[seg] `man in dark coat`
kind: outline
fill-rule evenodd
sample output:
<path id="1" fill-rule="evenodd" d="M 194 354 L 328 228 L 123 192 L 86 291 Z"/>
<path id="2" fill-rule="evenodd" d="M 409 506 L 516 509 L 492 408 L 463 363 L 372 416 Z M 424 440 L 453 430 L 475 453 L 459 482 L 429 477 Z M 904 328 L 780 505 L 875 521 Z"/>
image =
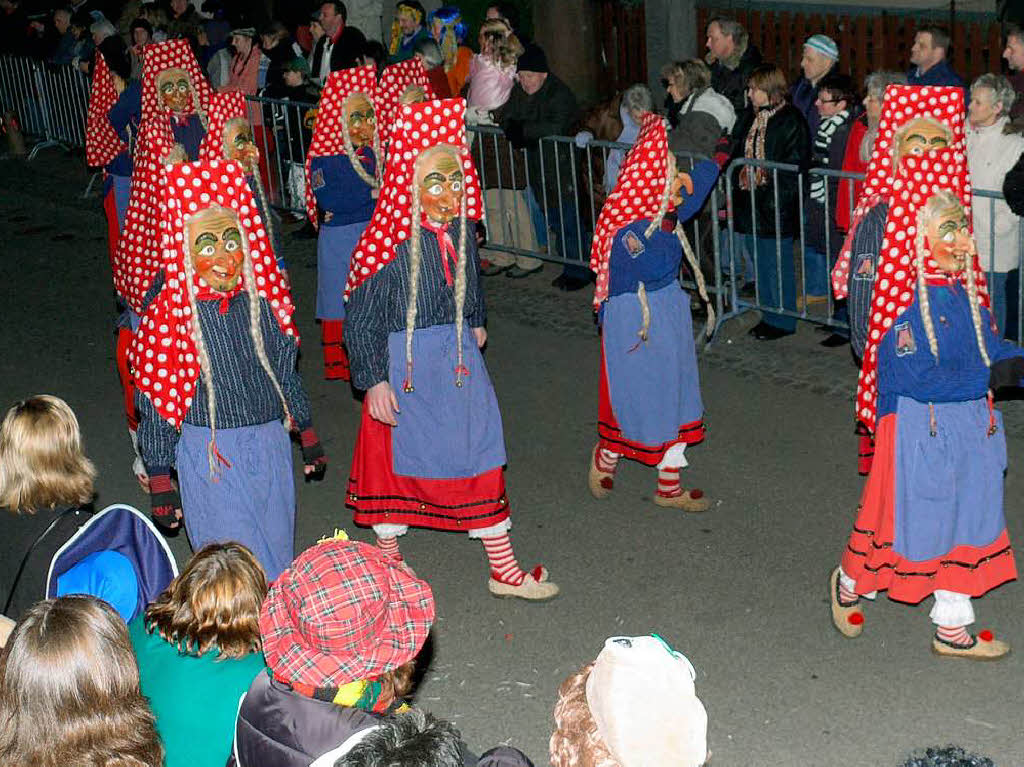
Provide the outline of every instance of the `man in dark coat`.
<path id="1" fill-rule="evenodd" d="M 1006 33 L 1006 45 L 1002 56 L 1006 59 L 1010 75 L 1010 81 L 1017 95 L 1011 113 L 1011 119 L 1016 127 L 1024 130 L 1024 28 L 1016 24 L 1009 24 Z"/>
<path id="2" fill-rule="evenodd" d="M 571 156 L 573 145 L 540 140 L 546 136 L 569 136 L 578 116 L 578 105 L 575 97 L 566 84 L 550 72 L 544 51 L 532 43 L 518 60 L 519 80 L 512 90 L 509 99 L 494 115 L 513 147 L 526 150 L 530 190 L 532 194 L 531 207 L 539 242 L 548 242 L 548 226 L 553 231 L 555 244 L 562 257 L 568 261 L 562 273 L 552 284 L 563 290 L 578 290 L 590 282 L 590 272 L 584 261 L 577 233 L 577 198 Z"/>
<path id="3" fill-rule="evenodd" d="M 912 66 L 907 75 L 909 85 L 950 86 L 965 88 L 965 100 L 969 101 L 970 97 L 964 80 L 954 71 L 947 58 L 950 42 L 949 34 L 939 26 L 930 26 L 919 29 L 916 33 L 910 59 Z"/>
<path id="4" fill-rule="evenodd" d="M 812 138 L 817 132 L 821 118 L 817 106 L 819 85 L 828 75 L 834 71 L 839 57 L 838 47 L 831 38 L 823 34 L 815 34 L 808 38 L 804 44 L 801 62 L 802 75 L 791 90 L 791 102 L 803 115 L 808 124 L 809 132 Z"/>
<path id="5" fill-rule="evenodd" d="M 746 92 L 750 73 L 762 60 L 761 54 L 756 47 L 749 44 L 748 33 L 742 25 L 731 19 L 724 17 L 715 17 L 708 23 L 706 47 L 709 51 L 705 59 L 711 70 L 711 88 L 730 100 L 737 115 L 737 123 L 741 120 L 741 113 L 749 108 Z"/>
<path id="6" fill-rule="evenodd" d="M 356 28 L 347 25 L 347 9 L 344 3 L 339 0 L 329 0 L 321 4 L 318 19 L 325 33 L 315 44 L 311 54 L 310 62 L 311 78 L 318 84 L 322 84 L 329 72 L 359 66 L 366 39 L 362 32 Z"/>

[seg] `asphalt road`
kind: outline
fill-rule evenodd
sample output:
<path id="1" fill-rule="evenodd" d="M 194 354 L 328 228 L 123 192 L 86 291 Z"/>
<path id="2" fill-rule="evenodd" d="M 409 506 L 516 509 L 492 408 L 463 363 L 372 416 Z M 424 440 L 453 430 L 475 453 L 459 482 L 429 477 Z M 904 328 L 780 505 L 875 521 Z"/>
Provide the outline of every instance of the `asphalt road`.
<path id="1" fill-rule="evenodd" d="M 707 515 L 687 515 L 653 506 L 654 471 L 623 462 L 611 500 L 595 502 L 586 490 L 587 458 L 596 438 L 598 346 L 590 324 L 587 295 L 559 295 L 541 274 L 518 285 L 499 277 L 487 282 L 491 303 L 487 360 L 503 412 L 509 457 L 508 478 L 517 553 L 525 566 L 543 561 L 563 590 L 558 600 L 540 605 L 495 600 L 487 594 L 483 548 L 461 535 L 413 530 L 402 542 L 406 559 L 433 586 L 438 604 L 432 657 L 417 699 L 428 710 L 455 721 L 470 744 L 480 750 L 504 741 L 524 749 L 538 765 L 545 764 L 556 688 L 568 673 L 597 655 L 606 636 L 657 632 L 689 657 L 698 671 L 697 689 L 708 710 L 713 765 L 898 765 L 912 748 L 953 742 L 988 755 L 1000 765 L 1024 765 L 1024 619 L 1021 585 L 1009 583 L 977 602 L 978 627 L 990 627 L 1022 651 L 994 665 L 941 660 L 930 654 L 929 601 L 915 608 L 881 599 L 868 607 L 865 633 L 858 640 L 843 639 L 830 624 L 825 580 L 845 544 L 862 482 L 855 472 L 850 396 L 856 375 L 842 351 L 821 352 L 810 330 L 770 347 L 747 341 L 736 327 L 702 357 L 702 380 L 709 432 L 706 442 L 690 450 L 683 482 L 704 488 L 717 502 Z M 87 179 L 80 162 L 52 150 L 31 163 L 0 160 L 0 248 L 5 322 L 0 337 L 0 404 L 42 391 L 65 397 L 80 417 L 88 453 L 99 467 L 99 505 L 125 501 L 145 510 L 148 501 L 134 482 L 113 357 L 111 282 L 100 203 L 80 197 Z M 325 483 L 298 484 L 297 547 L 303 548 L 340 526 L 365 541 L 373 535 L 353 527 L 343 496 L 360 411 L 347 386 L 321 380 L 317 329 L 313 322 L 315 248 L 313 241 L 298 241 L 287 248 L 306 356 L 300 362 L 313 403 L 315 422 L 332 463 Z M 1021 501 L 1024 440 L 1010 429 L 1007 515 L 1012 539 L 1024 537 Z M 189 555 L 181 536 L 171 543 L 180 563 Z"/>

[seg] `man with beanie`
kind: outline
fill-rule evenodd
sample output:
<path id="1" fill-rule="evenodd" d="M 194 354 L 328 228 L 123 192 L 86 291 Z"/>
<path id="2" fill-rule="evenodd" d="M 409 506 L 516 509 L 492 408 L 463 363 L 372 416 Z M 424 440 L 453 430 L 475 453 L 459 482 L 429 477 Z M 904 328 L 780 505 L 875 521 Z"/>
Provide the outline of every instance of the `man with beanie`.
<path id="1" fill-rule="evenodd" d="M 965 101 L 970 101 L 965 82 L 952 68 L 947 59 L 951 38 L 943 28 L 936 26 L 925 26 L 916 32 L 910 58 L 912 66 L 907 75 L 909 85 L 948 86 L 965 88 Z"/>
<path id="2" fill-rule="evenodd" d="M 808 38 L 804 44 L 801 62 L 802 75 L 792 88 L 791 95 L 793 104 L 804 116 L 808 123 L 810 135 L 815 136 L 822 118 L 816 107 L 819 82 L 834 69 L 839 57 L 838 45 L 829 37 L 822 34 L 815 34 Z"/>
<path id="3" fill-rule="evenodd" d="M 561 256 L 570 262 L 552 284 L 563 290 L 579 290 L 590 282 L 590 273 L 583 262 L 577 232 L 576 197 L 569 149 L 564 147 L 556 153 L 554 143 L 541 143 L 540 139 L 548 136 L 569 135 L 578 115 L 577 100 L 566 84 L 550 71 L 544 50 L 532 43 L 518 59 L 518 81 L 511 91 L 508 101 L 495 113 L 495 118 L 514 148 L 527 150 L 528 182 L 531 213 L 540 243 L 556 245 Z M 549 226 L 555 236 L 549 239 Z"/>

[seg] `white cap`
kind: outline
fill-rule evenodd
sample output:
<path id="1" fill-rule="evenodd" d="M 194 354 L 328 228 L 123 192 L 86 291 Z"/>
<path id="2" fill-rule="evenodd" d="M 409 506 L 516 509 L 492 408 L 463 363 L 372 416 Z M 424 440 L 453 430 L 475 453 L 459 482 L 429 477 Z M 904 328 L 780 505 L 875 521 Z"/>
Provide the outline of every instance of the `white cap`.
<path id="1" fill-rule="evenodd" d="M 586 684 L 587 702 L 602 740 L 622 767 L 700 767 L 707 760 L 707 712 L 695 692 L 695 671 L 688 659 L 672 649 L 659 637 L 653 635 L 636 637 L 613 637 L 608 639 L 593 666 Z"/>

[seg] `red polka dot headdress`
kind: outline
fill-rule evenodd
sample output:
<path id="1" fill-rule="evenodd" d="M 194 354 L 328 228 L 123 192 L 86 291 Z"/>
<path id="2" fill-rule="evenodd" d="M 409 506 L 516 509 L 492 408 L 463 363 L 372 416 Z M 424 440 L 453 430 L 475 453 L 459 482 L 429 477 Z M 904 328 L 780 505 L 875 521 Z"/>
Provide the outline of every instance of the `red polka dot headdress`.
<path id="1" fill-rule="evenodd" d="M 187 113 L 198 111 L 202 117 L 207 107 L 211 93 L 211 88 L 187 41 L 183 39 L 176 39 L 145 45 L 142 78 L 142 121 L 143 125 L 155 114 L 168 112 L 163 106 L 157 89 L 156 78 L 163 71 L 170 68 L 183 69 L 188 75 L 199 103 L 193 103 Z"/>
<path id="2" fill-rule="evenodd" d="M 391 139 L 391 135 L 399 118 L 400 105 L 399 100 L 410 86 L 422 86 L 426 102 L 437 98 L 425 69 L 418 58 L 413 57 L 386 67 L 382 73 L 378 88 L 377 106 L 379 111 L 378 124 L 381 145 L 386 146 Z"/>
<path id="3" fill-rule="evenodd" d="M 115 290 L 135 312 L 142 313 L 146 294 L 161 264 L 159 217 L 159 198 L 165 183 L 164 176 L 165 166 L 163 161 L 175 146 L 175 142 L 169 118 L 166 114 L 157 114 L 141 126 L 140 136 L 136 144 L 128 207 L 124 227 L 118 242 L 113 271 Z"/>
<path id="4" fill-rule="evenodd" d="M 969 222 L 971 218 L 971 190 L 965 155 L 953 149 L 931 151 L 921 156 L 908 155 L 902 159 L 892 183 L 890 206 L 876 272 L 867 337 L 857 391 L 857 416 L 871 431 L 875 430 L 877 394 L 877 353 L 879 344 L 898 316 L 912 304 L 917 293 L 918 273 L 916 263 L 919 213 L 932 195 L 942 190 L 952 191 L 963 205 Z M 986 307 L 988 299 L 984 273 L 975 255 L 971 266 L 979 300 Z M 926 276 L 940 275 L 938 266 L 929 256 L 924 263 Z M 961 273 L 958 278 L 966 284 L 966 273 Z"/>
<path id="5" fill-rule="evenodd" d="M 850 229 L 832 273 L 832 285 L 835 296 L 840 299 L 847 298 L 847 292 L 853 236 L 860 221 L 871 208 L 891 195 L 893 175 L 894 136 L 899 128 L 915 118 L 931 117 L 950 128 L 953 140 L 950 148 L 962 153 L 966 151 L 964 124 L 965 107 L 962 88 L 942 86 L 914 86 L 891 84 L 886 90 L 875 143 L 868 166 L 862 192 L 855 210 Z"/>
<path id="6" fill-rule="evenodd" d="M 207 131 L 199 148 L 199 159 L 203 161 L 223 160 L 226 156 L 223 133 L 227 122 L 236 118 L 242 118 L 248 120 L 248 111 L 244 94 L 238 91 L 223 93 L 213 93 L 210 97 L 207 109 Z"/>
<path id="7" fill-rule="evenodd" d="M 379 148 L 381 120 L 378 104 L 378 95 L 375 68 L 372 64 L 338 71 L 330 73 L 319 99 L 316 120 L 305 162 L 307 216 L 314 226 L 318 226 L 315 197 L 310 180 L 310 160 L 315 157 L 348 154 L 346 144 L 352 144 L 347 138 L 348 126 L 345 117 L 344 101 L 354 93 L 361 93 L 367 97 L 375 111 L 376 128 L 374 136 L 374 149 L 378 170 L 382 164 Z"/>
<path id="8" fill-rule="evenodd" d="M 238 216 L 246 259 L 242 281 L 244 289 L 268 301 L 282 331 L 290 336 L 298 337 L 292 319 L 294 305 L 279 269 L 268 236 L 242 169 L 237 163 L 219 160 L 175 165 L 167 168 L 160 209 L 165 282 L 161 291 L 143 316 L 130 351 L 136 386 L 146 395 L 163 418 L 176 427 L 180 427 L 193 399 L 200 371 L 200 361 L 192 325 L 192 309 L 186 282 L 186 260 L 191 258 L 185 236 L 185 226 L 189 217 L 210 207 L 218 206 L 235 212 Z M 197 291 L 208 289 L 200 278 L 193 274 L 192 283 Z"/>
<path id="9" fill-rule="evenodd" d="M 87 164 L 92 167 L 104 167 L 122 152 L 127 150 L 128 146 L 117 134 L 109 120 L 108 115 L 118 97 L 108 66 L 101 52 L 97 50 L 95 54 L 94 71 L 87 115 L 86 132 L 86 154 Z"/>
<path id="10" fill-rule="evenodd" d="M 412 229 L 411 212 L 416 159 L 426 150 L 441 144 L 452 145 L 458 150 L 464 175 L 464 197 L 467 220 L 480 220 L 483 214 L 481 187 L 466 140 L 464 123 L 465 101 L 459 97 L 404 106 L 399 117 L 387 159 L 381 192 L 372 218 L 352 254 L 351 267 L 345 291 L 346 298 L 350 293 L 393 259 L 399 243 L 409 238 Z"/>
<path id="11" fill-rule="evenodd" d="M 623 161 L 615 187 L 601 209 L 592 243 L 590 268 L 597 275 L 593 306 L 598 309 L 608 294 L 608 262 L 615 233 L 622 227 L 640 218 L 657 218 L 663 211 L 669 177 L 669 151 L 666 127 L 661 117 L 652 113 L 645 113 L 637 140 Z"/>

